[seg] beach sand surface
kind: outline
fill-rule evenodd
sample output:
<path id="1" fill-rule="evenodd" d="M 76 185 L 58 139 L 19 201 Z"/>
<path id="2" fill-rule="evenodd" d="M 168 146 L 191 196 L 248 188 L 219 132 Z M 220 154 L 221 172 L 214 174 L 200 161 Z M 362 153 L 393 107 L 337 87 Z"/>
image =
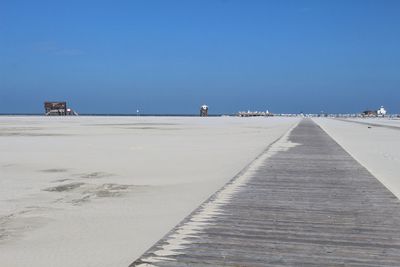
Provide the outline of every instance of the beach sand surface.
<path id="1" fill-rule="evenodd" d="M 337 142 L 351 155 L 366 168 L 384 185 L 395 195 L 400 199 L 400 129 L 395 129 L 398 125 L 400 128 L 400 121 L 396 120 L 391 120 L 383 118 L 375 119 L 355 119 L 346 121 L 328 118 L 316 118 L 315 121 Z M 357 123 L 357 122 L 378 124 L 384 126 L 386 125 L 394 128 L 376 127 L 365 124 Z"/>
<path id="2" fill-rule="evenodd" d="M 380 117 L 376 118 L 348 118 L 345 120 L 352 121 L 362 123 L 370 124 L 374 124 L 378 125 L 387 126 L 399 127 L 400 129 L 400 118 L 393 118 L 383 117 Z"/>
<path id="3" fill-rule="evenodd" d="M 143 253 L 200 204 L 232 178 L 271 144 L 298 122 L 298 118 L 174 117 L 76 117 L 0 116 L 0 266 L 22 266 L 127 266 Z M 336 122 L 341 127 L 354 127 L 343 122 Z"/>

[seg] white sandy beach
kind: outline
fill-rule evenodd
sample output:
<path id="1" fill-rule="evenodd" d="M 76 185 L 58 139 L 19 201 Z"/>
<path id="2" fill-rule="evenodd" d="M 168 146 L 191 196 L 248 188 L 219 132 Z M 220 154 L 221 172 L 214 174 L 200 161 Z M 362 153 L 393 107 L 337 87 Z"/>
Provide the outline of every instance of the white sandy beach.
<path id="1" fill-rule="evenodd" d="M 388 117 L 382 118 L 375 118 L 371 117 L 373 118 L 348 118 L 345 120 L 357 122 L 370 124 L 374 124 L 386 126 L 400 127 L 400 118 L 386 118 Z"/>
<path id="2" fill-rule="evenodd" d="M 363 119 L 351 119 L 350 122 L 340 120 L 325 118 L 313 119 L 316 122 L 351 155 L 366 168 L 383 184 L 400 199 L 400 130 L 382 127 L 372 127 L 367 124 L 353 123 L 351 121 L 357 122 L 378 124 L 379 125 L 394 127 L 400 127 L 400 120 L 394 119 L 379 118 Z"/>
<path id="3" fill-rule="evenodd" d="M 267 147 L 286 132 L 300 119 L 294 118 L 238 118 L 222 117 L 216 118 L 142 117 L 20 117 L 2 116 L 0 123 L 0 266 L 127 266 L 212 194 L 233 177 Z"/>

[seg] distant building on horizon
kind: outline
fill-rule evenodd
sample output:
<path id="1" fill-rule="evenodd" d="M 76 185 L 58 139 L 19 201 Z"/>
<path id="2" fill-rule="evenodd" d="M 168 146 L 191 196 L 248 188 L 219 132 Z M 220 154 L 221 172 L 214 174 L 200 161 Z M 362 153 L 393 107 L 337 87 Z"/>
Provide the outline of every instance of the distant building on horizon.
<path id="1" fill-rule="evenodd" d="M 377 116 L 377 112 L 373 110 L 366 110 L 361 113 L 363 115 L 361 116 L 368 117 L 373 117 Z"/>
<path id="2" fill-rule="evenodd" d="M 237 116 L 242 117 L 269 117 L 274 116 L 274 114 L 269 112 L 268 110 L 264 111 L 253 111 L 247 110 L 249 111 L 239 111 L 237 114 Z"/>
<path id="3" fill-rule="evenodd" d="M 383 106 L 380 106 L 382 107 L 378 110 L 377 111 L 377 115 L 380 116 L 384 117 L 387 113 L 387 112 Z"/>
<path id="4" fill-rule="evenodd" d="M 366 110 L 361 113 L 363 115 L 361 116 L 368 117 L 382 117 L 386 116 L 387 112 L 385 108 L 382 106 L 381 105 L 380 109 L 376 110 Z"/>
<path id="5" fill-rule="evenodd" d="M 45 103 L 44 101 L 45 115 L 48 116 L 74 116 L 78 115 L 76 112 L 69 108 L 67 108 L 67 103 L 64 101 L 52 102 L 54 101 L 46 101 Z"/>

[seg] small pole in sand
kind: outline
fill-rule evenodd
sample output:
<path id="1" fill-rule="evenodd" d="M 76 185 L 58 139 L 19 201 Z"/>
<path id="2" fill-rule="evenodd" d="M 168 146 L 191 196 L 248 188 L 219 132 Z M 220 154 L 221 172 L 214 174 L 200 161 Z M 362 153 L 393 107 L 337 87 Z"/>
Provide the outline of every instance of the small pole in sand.
<path id="1" fill-rule="evenodd" d="M 138 118 L 139 115 L 139 109 L 136 110 L 137 116 Z"/>

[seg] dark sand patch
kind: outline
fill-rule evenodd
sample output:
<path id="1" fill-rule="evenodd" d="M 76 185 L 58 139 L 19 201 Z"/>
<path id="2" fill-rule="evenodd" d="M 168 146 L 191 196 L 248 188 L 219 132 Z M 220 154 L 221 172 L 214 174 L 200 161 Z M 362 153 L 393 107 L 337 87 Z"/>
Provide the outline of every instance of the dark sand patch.
<path id="1" fill-rule="evenodd" d="M 131 193 L 134 189 L 138 189 L 144 186 L 125 185 L 109 183 L 103 184 L 98 186 L 88 185 L 81 189 L 85 189 L 82 193 L 81 197 L 66 201 L 74 205 L 81 205 L 88 202 L 92 200 L 99 199 L 111 198 L 122 197 L 127 194 Z"/>
<path id="2" fill-rule="evenodd" d="M 114 174 L 103 172 L 91 172 L 93 173 L 89 173 L 80 175 L 81 178 L 91 179 L 102 178 L 107 177 L 114 176 Z"/>
<path id="3" fill-rule="evenodd" d="M 0 130 L 2 132 L 10 131 L 11 132 L 28 131 L 44 130 L 43 129 L 45 128 L 39 127 L 1 127 Z"/>
<path id="4" fill-rule="evenodd" d="M 84 183 L 81 183 L 77 182 L 75 183 L 71 183 L 63 185 L 55 186 L 56 187 L 51 187 L 44 189 L 44 191 L 55 192 L 66 192 L 71 191 L 84 185 Z"/>
<path id="5" fill-rule="evenodd" d="M 70 203 L 74 205 L 81 205 L 86 202 L 90 201 L 91 196 L 90 195 L 87 195 L 83 196 L 83 197 L 71 200 Z"/>
<path id="6" fill-rule="evenodd" d="M 48 222 L 48 219 L 38 216 L 28 216 L 20 215 L 23 217 L 11 217 L 1 223 L 0 224 L 0 242 L 10 241 L 22 236 L 27 232 L 34 229 L 38 228 Z"/>
<path id="7" fill-rule="evenodd" d="M 96 197 L 104 198 L 105 197 L 115 197 L 120 196 L 124 193 L 126 193 L 129 189 L 133 187 L 134 186 L 129 185 L 109 184 L 104 184 L 98 187 L 97 187 L 94 193 Z"/>
<path id="8" fill-rule="evenodd" d="M 29 133 L 11 132 L 0 132 L 0 136 L 4 137 L 21 136 L 38 137 L 43 137 L 60 136 L 67 136 L 70 134 L 53 134 L 45 133 L 41 134 L 37 133 Z"/>
<path id="9" fill-rule="evenodd" d="M 9 163 L 11 164 L 6 164 L 2 165 L 3 168 L 7 168 L 12 167 L 17 165 L 18 164 Z"/>
<path id="10" fill-rule="evenodd" d="M 63 182 L 72 180 L 68 178 L 64 178 L 63 179 L 59 179 L 52 181 L 52 183 Z"/>
<path id="11" fill-rule="evenodd" d="M 0 216 L 0 241 L 2 241 L 10 238 L 11 235 L 14 229 L 11 229 L 14 227 L 10 227 L 10 224 L 12 220 L 16 217 L 16 214 L 12 213 L 14 214 L 11 214 Z"/>
<path id="12" fill-rule="evenodd" d="M 121 197 L 132 192 L 133 190 L 137 190 L 144 187 L 148 187 L 143 185 L 139 186 L 122 184 L 109 183 L 101 184 L 93 184 L 78 182 L 74 182 L 72 183 L 64 184 L 44 189 L 44 191 L 53 192 L 58 192 L 63 193 L 61 198 L 57 198 L 53 203 L 69 203 L 73 205 L 81 205 L 90 201 L 97 199 L 110 198 Z"/>
<path id="13" fill-rule="evenodd" d="M 137 122 L 139 123 L 130 123 L 112 124 L 87 124 L 87 126 L 169 126 L 178 125 L 180 124 L 172 123 L 143 123 Z"/>
<path id="14" fill-rule="evenodd" d="M 59 168 L 52 168 L 54 169 L 50 169 L 40 170 L 40 172 L 51 173 L 58 173 L 67 172 L 68 170 L 69 169 Z"/>
<path id="15" fill-rule="evenodd" d="M 182 130 L 179 128 L 175 128 L 159 127 L 116 127 L 120 129 L 137 130 L 161 130 L 165 131 L 176 130 Z"/>
<path id="16" fill-rule="evenodd" d="M 43 207 L 31 206 L 21 211 L 1 216 L 0 217 L 0 242 L 9 241 L 21 236 L 26 232 L 39 227 L 46 223 L 49 220 L 36 214 L 31 212 L 39 211 L 43 210 Z"/>

